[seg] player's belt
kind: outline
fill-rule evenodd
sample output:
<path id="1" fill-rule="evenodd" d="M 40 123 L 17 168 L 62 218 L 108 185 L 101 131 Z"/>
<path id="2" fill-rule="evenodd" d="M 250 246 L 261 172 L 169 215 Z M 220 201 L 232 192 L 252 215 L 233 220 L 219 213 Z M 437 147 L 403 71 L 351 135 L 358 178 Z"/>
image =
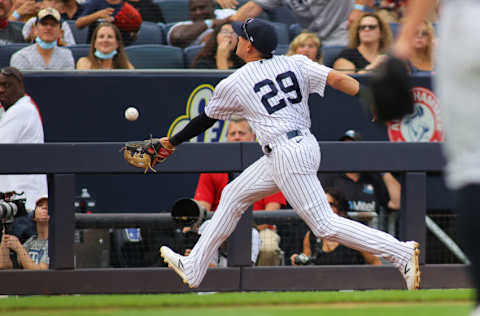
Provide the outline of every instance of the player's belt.
<path id="1" fill-rule="evenodd" d="M 285 134 L 288 140 L 289 139 L 299 136 L 302 136 L 302 133 L 298 130 L 294 130 L 290 131 Z M 269 144 L 268 144 L 264 146 L 264 151 L 267 155 L 268 154 L 272 152 L 272 149 Z"/>

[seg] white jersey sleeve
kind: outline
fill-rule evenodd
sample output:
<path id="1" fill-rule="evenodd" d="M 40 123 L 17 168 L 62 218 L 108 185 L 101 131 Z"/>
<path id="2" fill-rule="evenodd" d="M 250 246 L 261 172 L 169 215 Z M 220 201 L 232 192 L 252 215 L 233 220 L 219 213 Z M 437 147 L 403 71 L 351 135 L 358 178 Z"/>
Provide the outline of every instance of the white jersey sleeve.
<path id="1" fill-rule="evenodd" d="M 221 120 L 228 120 L 233 113 L 241 115 L 243 110 L 238 98 L 237 92 L 238 90 L 238 85 L 241 84 L 234 79 L 238 77 L 234 73 L 228 77 L 222 80 L 215 88 L 213 95 L 204 111 L 208 117 Z"/>
<path id="2" fill-rule="evenodd" d="M 304 78 L 307 78 L 308 82 L 309 89 L 311 93 L 317 93 L 323 97 L 325 88 L 326 88 L 328 75 L 332 68 L 325 66 L 313 61 L 306 57 L 302 55 L 295 55 L 291 57 L 294 58 L 299 66 L 300 70 L 303 74 Z"/>

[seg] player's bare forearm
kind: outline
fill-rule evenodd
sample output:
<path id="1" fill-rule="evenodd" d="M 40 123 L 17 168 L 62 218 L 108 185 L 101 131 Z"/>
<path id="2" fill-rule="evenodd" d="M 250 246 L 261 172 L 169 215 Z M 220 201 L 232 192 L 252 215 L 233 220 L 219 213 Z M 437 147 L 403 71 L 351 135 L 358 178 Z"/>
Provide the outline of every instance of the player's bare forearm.
<path id="1" fill-rule="evenodd" d="M 249 1 L 238 9 L 236 13 L 230 17 L 229 16 L 229 21 L 240 21 L 242 22 L 251 17 L 256 17 L 261 14 L 263 10 L 259 5 L 252 1 Z"/>
<path id="2" fill-rule="evenodd" d="M 333 88 L 342 92 L 349 95 L 354 96 L 358 94 L 360 85 L 357 80 L 347 75 L 335 70 L 331 70 L 328 75 L 327 80 L 327 84 Z"/>
<path id="3" fill-rule="evenodd" d="M 405 58 L 409 56 L 411 48 L 411 44 L 416 34 L 418 25 L 420 24 L 423 19 L 427 18 L 434 8 L 437 0 L 412 0 L 408 2 L 408 3 L 406 16 L 404 20 L 405 21 L 400 31 L 397 42 L 394 47 L 394 51 L 397 56 Z"/>

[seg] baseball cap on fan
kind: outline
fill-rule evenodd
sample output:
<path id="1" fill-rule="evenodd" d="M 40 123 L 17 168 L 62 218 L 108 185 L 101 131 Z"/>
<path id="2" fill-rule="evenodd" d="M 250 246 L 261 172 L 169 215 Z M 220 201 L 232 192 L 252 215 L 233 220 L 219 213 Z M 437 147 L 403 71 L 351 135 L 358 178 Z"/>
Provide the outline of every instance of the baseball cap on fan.
<path id="1" fill-rule="evenodd" d="M 37 21 L 40 21 L 49 16 L 53 17 L 57 22 L 60 22 L 61 18 L 61 16 L 59 12 L 56 9 L 52 8 L 45 8 L 41 10 L 40 10 L 37 15 Z"/>
<path id="2" fill-rule="evenodd" d="M 232 26 L 236 34 L 246 39 L 259 51 L 265 54 L 273 54 L 277 45 L 277 35 L 274 27 L 269 23 L 261 19 L 250 18 L 243 22 L 233 22 Z"/>
<path id="3" fill-rule="evenodd" d="M 351 141 L 361 141 L 362 139 L 361 135 L 357 132 L 354 130 L 347 130 L 343 136 L 338 139 L 340 141 L 350 140 Z"/>

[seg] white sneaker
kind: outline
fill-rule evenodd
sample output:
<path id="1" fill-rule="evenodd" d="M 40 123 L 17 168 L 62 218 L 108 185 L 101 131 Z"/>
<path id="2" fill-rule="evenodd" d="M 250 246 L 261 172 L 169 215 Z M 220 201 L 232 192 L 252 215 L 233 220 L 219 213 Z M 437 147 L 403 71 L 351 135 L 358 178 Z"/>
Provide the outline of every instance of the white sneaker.
<path id="1" fill-rule="evenodd" d="M 181 277 L 183 282 L 191 287 L 187 280 L 186 276 L 184 272 L 184 268 L 181 260 L 183 256 L 180 255 L 176 253 L 169 248 L 163 245 L 160 249 L 160 253 L 162 258 L 163 258 L 165 263 L 167 263 L 169 268 L 171 268 Z"/>
<path id="2" fill-rule="evenodd" d="M 421 274 L 419 268 L 419 253 L 420 255 L 419 244 L 416 242 L 408 242 L 413 244 L 413 253 L 411 257 L 404 267 L 400 269 L 403 277 L 404 277 L 408 290 L 417 290 L 420 286 L 420 276 Z"/>
<path id="3" fill-rule="evenodd" d="M 471 316 L 480 316 L 480 306 L 477 306 L 472 312 L 470 315 Z"/>

